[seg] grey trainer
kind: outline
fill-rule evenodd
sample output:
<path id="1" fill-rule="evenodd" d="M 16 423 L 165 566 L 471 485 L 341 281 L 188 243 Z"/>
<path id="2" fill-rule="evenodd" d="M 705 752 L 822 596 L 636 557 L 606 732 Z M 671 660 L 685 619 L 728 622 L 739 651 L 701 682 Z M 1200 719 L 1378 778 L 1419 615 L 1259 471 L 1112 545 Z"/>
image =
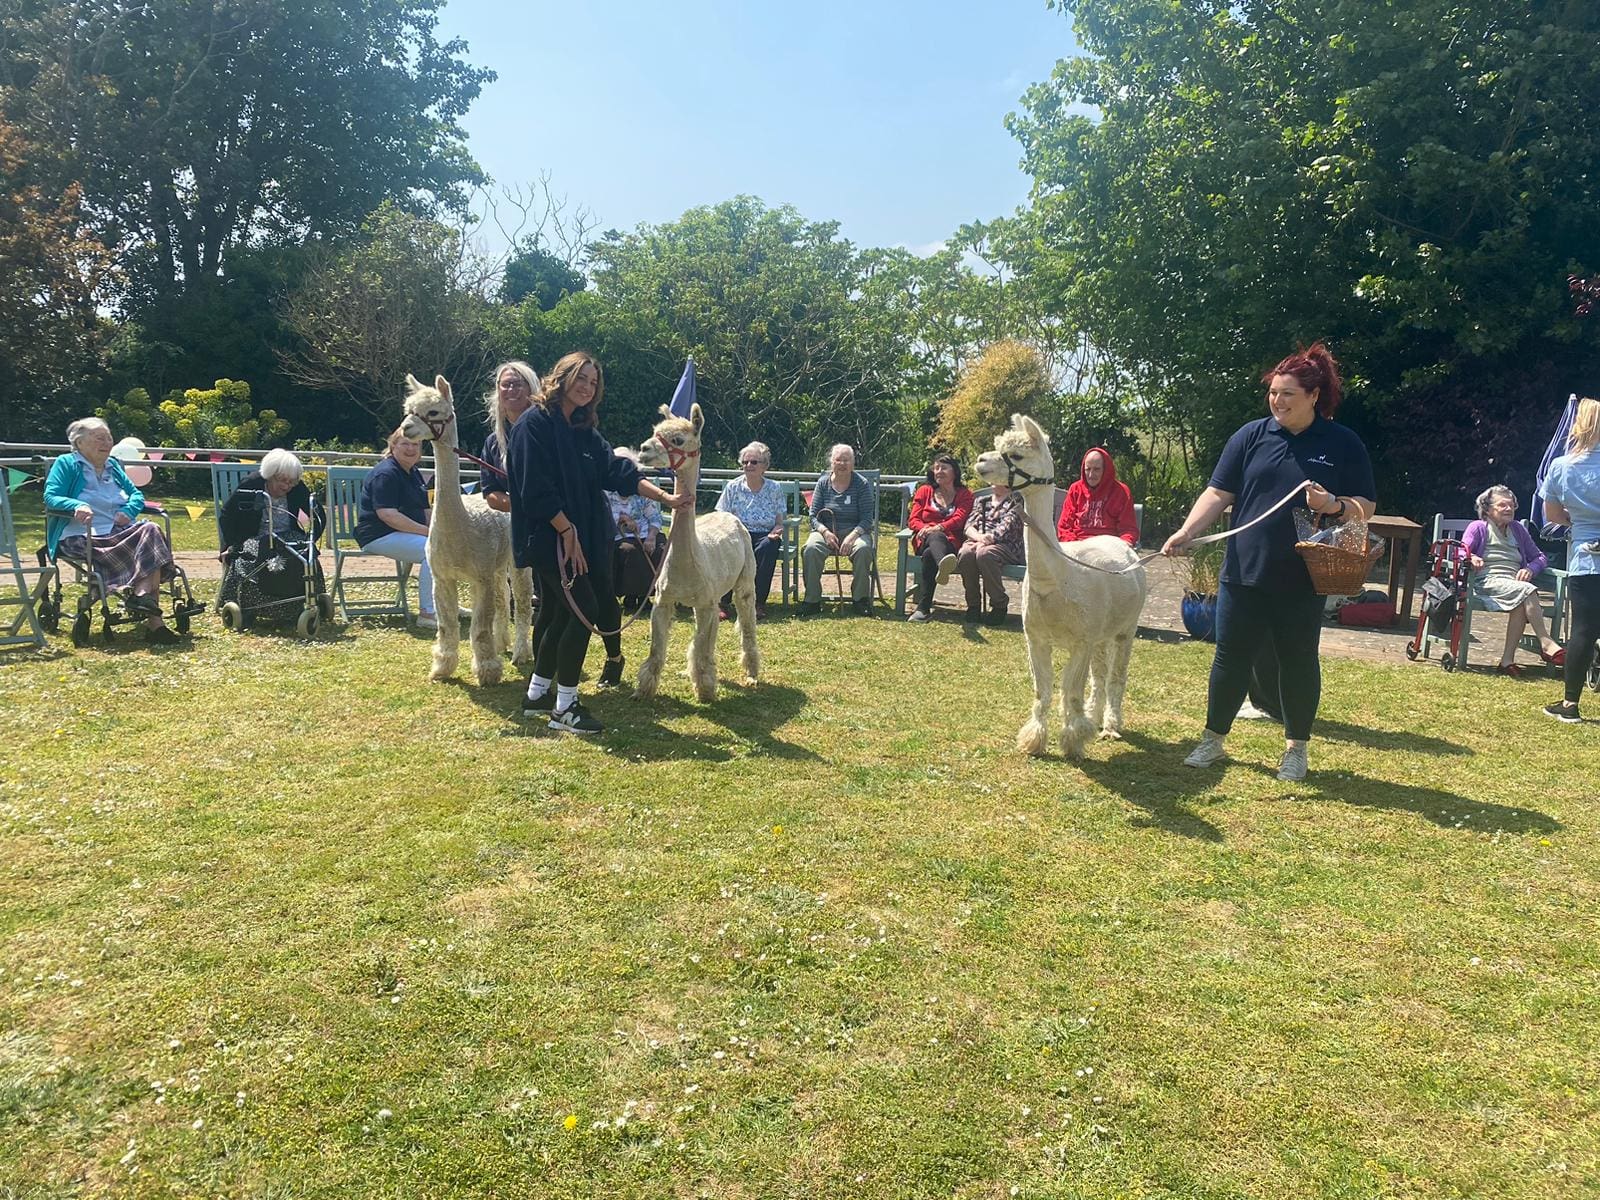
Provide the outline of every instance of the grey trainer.
<path id="1" fill-rule="evenodd" d="M 1198 744 L 1183 761 L 1184 765 L 1197 768 L 1210 766 L 1225 760 L 1227 756 L 1222 738 L 1210 730 L 1205 730 Z"/>
<path id="2" fill-rule="evenodd" d="M 1308 747 L 1301 745 L 1287 747 L 1280 762 L 1277 780 L 1289 782 L 1298 782 L 1305 778 L 1308 767 Z"/>

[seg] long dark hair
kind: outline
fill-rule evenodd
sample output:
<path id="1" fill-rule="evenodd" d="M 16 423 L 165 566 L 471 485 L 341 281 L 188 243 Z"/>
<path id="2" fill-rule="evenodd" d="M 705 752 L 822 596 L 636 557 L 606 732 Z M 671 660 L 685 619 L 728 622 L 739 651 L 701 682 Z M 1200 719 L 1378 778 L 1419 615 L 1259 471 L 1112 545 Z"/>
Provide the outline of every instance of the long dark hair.
<path id="1" fill-rule="evenodd" d="M 1337 363 L 1324 344 L 1320 340 L 1311 346 L 1286 357 L 1262 376 L 1261 382 L 1269 385 L 1275 375 L 1292 375 L 1305 391 L 1317 390 L 1319 394 L 1315 406 L 1316 413 L 1330 420 L 1335 414 L 1342 400 L 1342 383 Z"/>
<path id="2" fill-rule="evenodd" d="M 934 467 L 941 463 L 946 463 L 952 468 L 953 478 L 953 489 L 959 489 L 963 484 L 962 470 L 958 461 L 952 454 L 942 453 L 935 456 L 931 461 L 927 470 L 926 479 L 927 484 L 936 488 L 937 486 L 934 474 Z"/>

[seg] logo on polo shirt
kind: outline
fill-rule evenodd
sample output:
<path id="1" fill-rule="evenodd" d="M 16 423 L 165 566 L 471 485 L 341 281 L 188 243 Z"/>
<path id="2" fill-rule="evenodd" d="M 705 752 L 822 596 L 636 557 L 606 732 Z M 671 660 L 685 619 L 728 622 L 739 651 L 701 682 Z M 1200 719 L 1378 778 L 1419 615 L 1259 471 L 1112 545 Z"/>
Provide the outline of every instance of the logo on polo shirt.
<path id="1" fill-rule="evenodd" d="M 1325 465 L 1329 466 L 1334 465 L 1328 459 L 1324 453 L 1307 460 L 1308 465 Z"/>

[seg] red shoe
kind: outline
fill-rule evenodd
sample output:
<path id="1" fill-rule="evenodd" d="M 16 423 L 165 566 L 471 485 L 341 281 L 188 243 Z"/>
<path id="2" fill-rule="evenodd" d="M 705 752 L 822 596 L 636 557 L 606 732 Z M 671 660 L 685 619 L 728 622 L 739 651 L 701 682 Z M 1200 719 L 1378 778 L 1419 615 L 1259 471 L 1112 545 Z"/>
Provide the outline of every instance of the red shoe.
<path id="1" fill-rule="evenodd" d="M 1496 669 L 1496 673 L 1508 676 L 1514 678 L 1520 678 L 1523 674 L 1523 668 L 1518 664 L 1514 662 L 1512 663 L 1502 663 L 1497 665 Z"/>
<path id="2" fill-rule="evenodd" d="M 1539 653 L 1542 660 L 1547 664 L 1558 667 L 1564 667 L 1566 659 L 1565 647 L 1559 649 L 1553 654 L 1548 654 L 1541 649 Z"/>

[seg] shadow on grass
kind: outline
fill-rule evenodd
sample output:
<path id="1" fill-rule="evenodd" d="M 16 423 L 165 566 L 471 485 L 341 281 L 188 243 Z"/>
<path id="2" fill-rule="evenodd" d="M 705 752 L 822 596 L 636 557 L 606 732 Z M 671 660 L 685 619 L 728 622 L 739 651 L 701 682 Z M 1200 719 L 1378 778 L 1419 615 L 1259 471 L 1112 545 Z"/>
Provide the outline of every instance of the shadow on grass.
<path id="1" fill-rule="evenodd" d="M 1315 739 L 1326 739 L 1356 744 L 1373 749 L 1390 750 L 1439 756 L 1470 756 L 1475 752 L 1456 742 L 1406 730 L 1379 729 L 1319 718 L 1314 723 L 1313 731 Z"/>
<path id="2" fill-rule="evenodd" d="M 1189 800 L 1213 790 L 1218 780 L 1218 770 L 1196 770 L 1180 765 L 1188 747 L 1185 743 L 1159 741 L 1135 732 L 1125 732 L 1122 745 L 1127 748 L 1107 760 L 1087 759 L 1075 764 L 1090 780 L 1140 810 L 1129 822 L 1136 828 L 1156 828 L 1172 834 L 1215 843 L 1225 841 L 1223 831 L 1187 807 Z"/>
<path id="3" fill-rule="evenodd" d="M 620 688 L 597 692 L 589 681 L 579 691 L 583 703 L 605 727 L 596 743 L 607 752 L 649 762 L 688 759 L 721 763 L 737 758 L 775 758 L 789 761 L 822 762 L 821 757 L 809 749 L 779 737 L 773 732 L 796 716 L 808 701 L 799 689 L 763 683 L 750 689 L 723 679 L 715 702 L 707 705 L 663 693 L 649 701 L 632 699 L 633 681 Z M 473 685 L 468 674 L 460 672 L 443 684 L 459 688 L 477 705 L 509 722 L 503 736 L 557 737 L 568 736 L 549 731 L 545 718 L 522 719 L 520 710 L 523 690 L 513 667 L 505 683 L 489 689 Z M 696 717 L 720 727 L 724 735 L 708 737 L 666 726 L 663 721 Z"/>
<path id="4" fill-rule="evenodd" d="M 1459 828 L 1474 835 L 1492 830 L 1520 833 L 1548 833 L 1564 828 L 1560 822 L 1539 811 L 1474 800 L 1442 789 L 1400 784 L 1386 780 L 1370 779 L 1345 771 L 1319 771 L 1314 769 L 1306 781 L 1314 786 L 1307 797 L 1378 810 L 1412 812 L 1443 828 Z"/>

